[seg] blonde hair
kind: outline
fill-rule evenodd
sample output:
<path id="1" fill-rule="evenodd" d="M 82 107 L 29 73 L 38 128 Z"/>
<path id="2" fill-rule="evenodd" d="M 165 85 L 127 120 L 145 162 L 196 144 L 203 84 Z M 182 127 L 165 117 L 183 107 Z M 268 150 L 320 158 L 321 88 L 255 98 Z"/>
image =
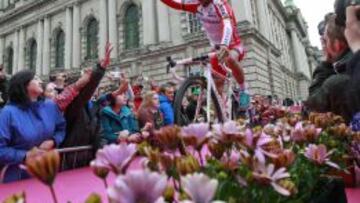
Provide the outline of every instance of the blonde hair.
<path id="1" fill-rule="evenodd" d="M 154 91 L 150 91 L 148 92 L 144 95 L 142 103 L 139 109 L 145 108 L 153 106 L 153 101 L 154 95 L 156 95 L 158 94 Z"/>

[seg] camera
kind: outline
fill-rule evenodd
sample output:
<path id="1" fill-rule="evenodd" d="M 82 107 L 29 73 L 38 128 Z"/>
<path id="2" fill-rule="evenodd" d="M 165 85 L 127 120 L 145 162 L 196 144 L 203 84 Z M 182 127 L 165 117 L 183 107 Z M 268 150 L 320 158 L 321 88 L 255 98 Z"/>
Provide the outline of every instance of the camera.
<path id="1" fill-rule="evenodd" d="M 360 0 L 336 0 L 335 3 L 334 8 L 335 6 L 335 12 L 337 17 L 336 18 L 336 23 L 341 26 L 345 26 L 346 24 L 346 8 L 351 5 L 360 5 Z M 357 15 L 358 20 L 360 20 L 360 11 Z"/>

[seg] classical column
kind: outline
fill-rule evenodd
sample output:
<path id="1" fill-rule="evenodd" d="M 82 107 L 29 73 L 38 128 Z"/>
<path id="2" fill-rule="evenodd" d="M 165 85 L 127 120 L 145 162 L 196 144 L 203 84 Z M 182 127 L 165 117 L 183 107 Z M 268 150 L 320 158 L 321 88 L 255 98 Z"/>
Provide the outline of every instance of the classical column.
<path id="1" fill-rule="evenodd" d="M 234 0 L 236 1 L 232 1 L 232 8 L 234 9 L 235 15 L 237 19 L 238 22 L 245 21 L 249 21 L 247 22 L 251 23 L 253 22 L 251 4 L 250 0 Z"/>
<path id="2" fill-rule="evenodd" d="M 156 1 L 157 7 L 157 23 L 159 39 L 159 42 L 166 42 L 170 41 L 170 35 L 169 8 L 163 3 L 159 1 Z"/>
<path id="3" fill-rule="evenodd" d="M 43 46 L 43 21 L 41 20 L 38 21 L 37 34 L 37 50 L 36 67 L 36 73 L 41 75 L 42 74 L 43 74 L 42 70 L 42 66 Z"/>
<path id="4" fill-rule="evenodd" d="M 270 24 L 269 17 L 270 19 L 268 8 L 268 1 L 266 0 L 256 0 L 257 9 L 257 13 L 259 17 L 259 27 L 260 31 L 266 38 L 266 39 L 270 40 Z"/>
<path id="5" fill-rule="evenodd" d="M 14 34 L 14 44 L 13 49 L 14 53 L 13 58 L 13 71 L 12 75 L 13 74 L 15 73 L 18 72 L 18 63 L 19 47 L 19 30 L 16 30 Z"/>
<path id="6" fill-rule="evenodd" d="M 19 59 L 18 66 L 18 70 L 22 70 L 25 69 L 25 35 L 24 28 L 21 28 L 19 34 L 19 40 L 18 51 L 19 53 L 18 58 L 19 56 L 18 61 Z"/>
<path id="7" fill-rule="evenodd" d="M 299 49 L 298 43 L 298 39 L 295 29 L 291 29 L 291 35 L 292 47 L 294 55 L 294 59 L 296 71 L 299 72 L 301 71 L 301 55 Z"/>
<path id="8" fill-rule="evenodd" d="M 65 69 L 71 69 L 72 65 L 72 34 L 73 36 L 72 29 L 72 14 L 71 9 L 72 8 L 68 7 L 66 9 L 66 20 L 65 25 L 66 23 L 65 40 Z"/>
<path id="9" fill-rule="evenodd" d="M 4 37 L 1 36 L 0 39 L 0 64 L 4 64 L 4 53 L 5 45 L 5 41 Z"/>
<path id="10" fill-rule="evenodd" d="M 116 15 L 117 5 L 117 0 L 109 0 L 108 5 L 108 9 L 109 17 L 108 16 L 109 23 L 109 30 L 108 28 L 109 34 L 109 42 L 112 44 L 113 48 L 111 55 L 111 58 L 117 58 L 118 54 L 118 37 L 117 33 L 118 33 L 117 19 Z M 149 1 L 151 0 L 147 0 L 145 1 Z"/>
<path id="11" fill-rule="evenodd" d="M 155 24 L 156 26 L 156 16 L 155 5 L 154 0 L 147 0 L 142 2 L 142 8 L 143 24 L 144 36 L 143 34 L 144 45 L 147 45 L 156 43 L 157 39 L 156 41 L 157 35 L 156 37 L 157 30 Z"/>
<path id="12" fill-rule="evenodd" d="M 81 56 L 80 52 L 81 50 L 81 46 L 80 39 L 81 41 L 80 34 L 80 8 L 78 3 L 74 5 L 73 10 L 73 38 L 72 51 L 73 49 L 72 63 L 73 67 L 78 68 L 80 67 L 81 60 Z"/>
<path id="13" fill-rule="evenodd" d="M 108 35 L 107 13 L 107 4 L 106 0 L 98 0 L 100 5 L 99 6 L 100 21 L 99 24 L 99 37 L 100 35 L 99 44 L 99 48 L 98 46 L 99 54 L 99 58 L 100 58 L 104 57 L 105 53 L 105 46 L 108 39 Z"/>
<path id="14" fill-rule="evenodd" d="M 48 16 L 47 15 L 44 19 L 44 27 L 43 44 L 43 50 L 42 67 L 42 73 L 45 75 L 49 74 L 50 70 L 50 20 Z"/>

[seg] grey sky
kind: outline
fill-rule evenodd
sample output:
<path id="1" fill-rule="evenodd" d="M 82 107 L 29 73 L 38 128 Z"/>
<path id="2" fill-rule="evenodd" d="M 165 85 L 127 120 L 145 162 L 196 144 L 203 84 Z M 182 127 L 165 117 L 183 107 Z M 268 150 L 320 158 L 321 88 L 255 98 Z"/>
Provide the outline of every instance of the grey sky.
<path id="1" fill-rule="evenodd" d="M 298 8 L 300 8 L 303 15 L 308 24 L 309 28 L 308 33 L 309 31 L 309 35 L 312 45 L 314 45 L 320 47 L 320 42 L 318 33 L 317 28 L 318 23 L 324 18 L 324 15 L 328 13 L 333 11 L 333 5 L 335 0 L 296 0 L 294 1 Z"/>

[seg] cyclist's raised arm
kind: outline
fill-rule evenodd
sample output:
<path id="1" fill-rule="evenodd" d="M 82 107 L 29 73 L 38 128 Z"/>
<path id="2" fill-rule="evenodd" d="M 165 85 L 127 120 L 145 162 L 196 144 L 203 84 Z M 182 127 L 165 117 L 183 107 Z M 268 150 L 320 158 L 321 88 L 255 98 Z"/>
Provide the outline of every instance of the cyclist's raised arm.
<path id="1" fill-rule="evenodd" d="M 197 11 L 197 9 L 200 4 L 198 3 L 181 3 L 176 1 L 181 1 L 179 0 L 161 0 L 162 2 L 172 8 L 177 10 L 181 10 L 189 12 L 196 13 Z"/>
<path id="2" fill-rule="evenodd" d="M 221 45 L 229 46 L 231 42 L 234 30 L 233 31 L 233 26 L 231 20 L 231 15 L 232 11 L 230 5 L 226 2 L 223 0 L 215 0 L 214 3 L 216 10 L 216 11 L 220 17 L 221 15 L 223 22 L 223 27 Z"/>

